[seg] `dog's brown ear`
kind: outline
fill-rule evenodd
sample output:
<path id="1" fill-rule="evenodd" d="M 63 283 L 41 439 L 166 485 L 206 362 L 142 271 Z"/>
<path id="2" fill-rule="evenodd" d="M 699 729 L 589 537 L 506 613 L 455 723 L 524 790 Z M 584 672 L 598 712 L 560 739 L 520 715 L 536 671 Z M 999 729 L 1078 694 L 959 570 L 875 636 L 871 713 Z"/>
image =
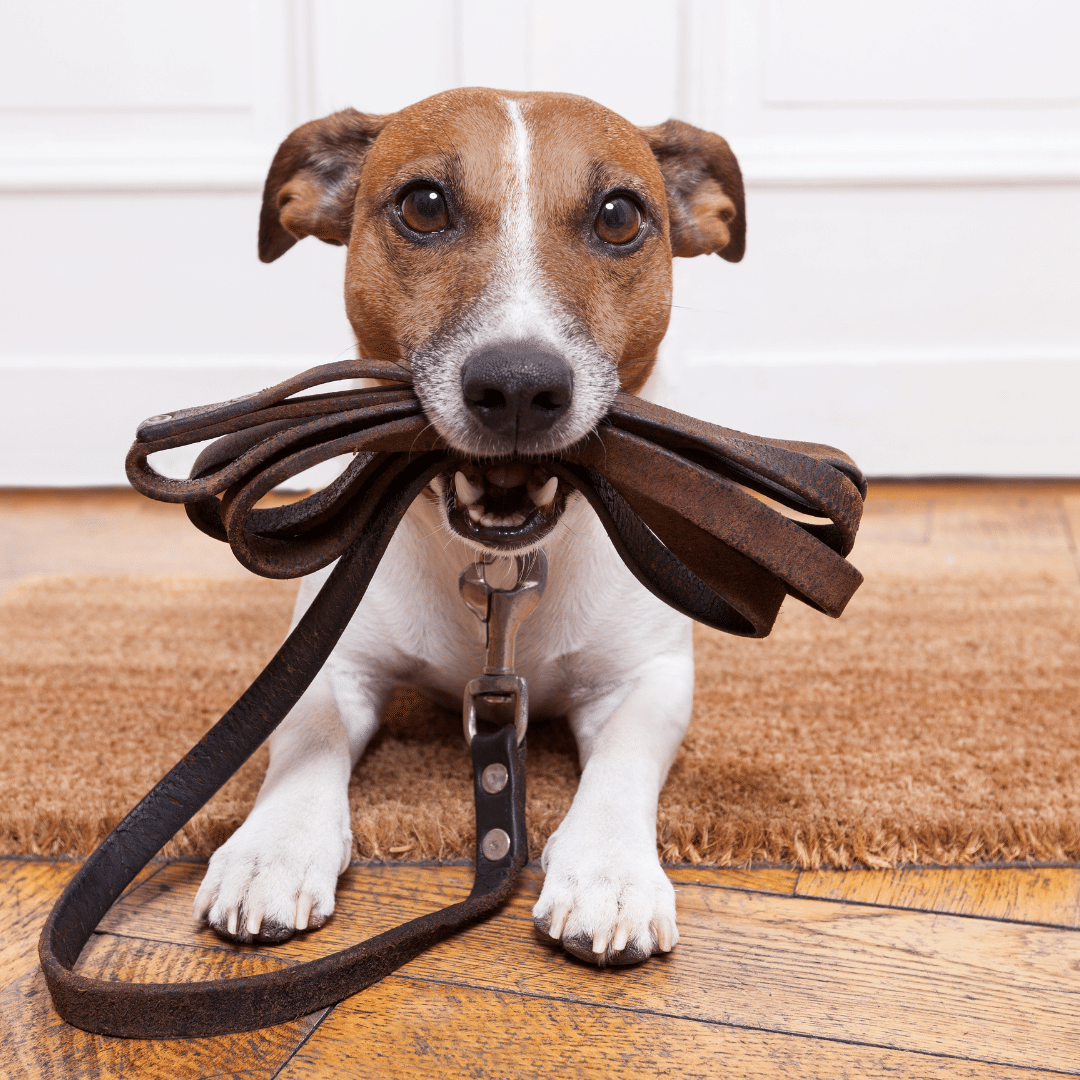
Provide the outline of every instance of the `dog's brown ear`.
<path id="1" fill-rule="evenodd" d="M 640 129 L 655 155 L 665 182 L 669 211 L 672 255 L 686 257 L 715 253 L 732 262 L 739 262 L 744 255 L 746 222 L 742 175 L 736 159 L 726 141 L 719 136 L 674 119 L 653 127 Z"/>
<path id="2" fill-rule="evenodd" d="M 363 114 L 351 108 L 298 127 L 280 146 L 271 165 L 264 188 L 259 230 L 259 256 L 262 262 L 273 262 L 305 236 L 312 235 L 330 244 L 345 245 L 349 242 L 353 209 L 361 168 L 372 144 L 391 116 Z"/>

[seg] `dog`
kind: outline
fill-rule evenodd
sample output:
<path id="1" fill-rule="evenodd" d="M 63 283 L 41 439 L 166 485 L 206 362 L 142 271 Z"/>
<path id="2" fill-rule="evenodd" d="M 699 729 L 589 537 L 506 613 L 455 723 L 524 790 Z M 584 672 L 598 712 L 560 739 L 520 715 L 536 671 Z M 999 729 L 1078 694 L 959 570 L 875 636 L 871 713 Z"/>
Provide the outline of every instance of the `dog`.
<path id="1" fill-rule="evenodd" d="M 641 129 L 591 100 L 566 94 L 501 92 L 476 88 L 450 90 L 387 116 L 346 110 L 299 127 L 283 142 L 268 172 L 260 221 L 260 258 L 273 262 L 305 235 L 346 247 L 345 304 L 361 355 L 407 366 L 426 418 L 461 457 L 461 465 L 426 488 L 404 517 L 359 608 L 318 677 L 271 737 L 268 773 L 247 821 L 212 857 L 194 903 L 194 917 L 230 940 L 275 942 L 322 925 L 333 911 L 336 880 L 351 861 L 348 781 L 396 686 L 418 685 L 455 708 L 485 660 L 484 628 L 458 596 L 457 575 L 481 553 L 503 562 L 542 546 L 549 563 L 547 594 L 517 635 L 517 671 L 527 678 L 533 716 L 566 716 L 578 744 L 582 773 L 571 807 L 543 850 L 544 885 L 532 913 L 539 933 L 573 955 L 596 964 L 628 964 L 671 951 L 678 939 L 674 890 L 659 864 L 656 841 L 657 798 L 689 722 L 694 679 L 691 622 L 645 590 L 624 566 L 587 501 L 544 468 L 543 459 L 589 437 L 620 391 L 645 394 L 672 307 L 672 258 L 715 253 L 734 263 L 744 255 L 745 213 L 740 167 L 724 139 L 676 120 Z M 330 571 L 302 580 L 293 626 Z"/>

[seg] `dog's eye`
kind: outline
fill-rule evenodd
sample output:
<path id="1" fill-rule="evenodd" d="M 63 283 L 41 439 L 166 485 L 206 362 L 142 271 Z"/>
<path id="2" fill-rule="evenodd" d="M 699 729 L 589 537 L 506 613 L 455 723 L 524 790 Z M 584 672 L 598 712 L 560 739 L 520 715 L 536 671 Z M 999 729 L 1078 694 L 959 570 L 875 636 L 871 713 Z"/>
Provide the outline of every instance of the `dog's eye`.
<path id="1" fill-rule="evenodd" d="M 445 199 L 442 193 L 436 189 L 428 187 L 420 187 L 410 191 L 401 202 L 400 209 L 402 219 L 407 226 L 414 231 L 422 233 L 438 232 L 449 224 L 449 215 Z"/>
<path id="2" fill-rule="evenodd" d="M 599 238 L 609 244 L 622 245 L 630 242 L 637 236 L 642 226 L 643 218 L 639 208 L 629 197 L 618 195 L 608 198 L 603 202 L 595 220 L 594 229 Z"/>

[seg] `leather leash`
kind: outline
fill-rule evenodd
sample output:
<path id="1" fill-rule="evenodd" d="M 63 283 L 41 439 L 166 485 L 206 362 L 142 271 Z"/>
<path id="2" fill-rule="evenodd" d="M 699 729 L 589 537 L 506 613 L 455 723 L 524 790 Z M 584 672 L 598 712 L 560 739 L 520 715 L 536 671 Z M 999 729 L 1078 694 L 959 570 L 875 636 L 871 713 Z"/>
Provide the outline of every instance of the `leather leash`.
<path id="1" fill-rule="evenodd" d="M 526 855 L 523 721 L 528 711 L 523 679 L 515 698 L 511 663 L 500 665 L 489 634 L 489 665 L 466 696 L 465 721 L 499 700 L 512 700 L 515 719 L 492 734 L 476 731 L 471 739 L 477 823 L 476 875 L 469 898 L 329 956 L 263 975 L 184 984 L 128 983 L 88 978 L 73 971 L 80 952 L 110 907 L 159 849 L 200 809 L 271 733 L 310 685 L 352 617 L 400 520 L 421 489 L 461 460 L 439 440 L 424 416 L 405 368 L 381 361 L 346 361 L 315 368 L 250 397 L 150 418 L 140 425 L 126 464 L 132 486 L 154 499 L 182 503 L 199 529 L 230 544 L 239 562 L 258 574 L 278 578 L 303 576 L 339 560 L 320 592 L 273 659 L 225 715 L 120 823 L 79 869 L 56 904 L 40 936 L 39 957 L 55 1007 L 64 1019 L 87 1032 L 145 1038 L 204 1036 L 251 1030 L 318 1011 L 379 980 L 431 945 L 491 912 L 510 896 Z M 720 630 L 752 638 L 768 635 L 785 594 L 837 618 L 863 578 L 847 561 L 861 516 L 866 481 L 850 458 L 829 446 L 759 438 L 711 425 L 620 393 L 612 410 L 588 439 L 543 465 L 586 496 L 625 563 L 646 588 L 683 613 Z M 256 503 L 283 480 L 342 453 L 356 455 L 350 467 L 329 487 L 289 506 L 257 510 Z M 146 461 L 155 452 L 212 439 L 186 481 L 161 477 Z M 462 575 L 462 593 L 476 612 L 515 605 L 467 569 Z M 295 396 L 315 386 L 371 377 L 394 385 Z M 536 593 L 540 564 L 519 559 L 517 591 Z M 809 524 L 780 514 L 744 490 L 748 489 L 820 521 Z"/>

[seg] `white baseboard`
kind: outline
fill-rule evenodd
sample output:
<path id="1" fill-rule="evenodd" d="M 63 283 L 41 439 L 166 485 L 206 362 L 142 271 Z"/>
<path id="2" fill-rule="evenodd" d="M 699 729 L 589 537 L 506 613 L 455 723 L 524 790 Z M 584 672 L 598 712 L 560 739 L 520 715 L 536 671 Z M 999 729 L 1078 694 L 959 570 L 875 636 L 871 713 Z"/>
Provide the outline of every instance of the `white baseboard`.
<path id="1" fill-rule="evenodd" d="M 139 422 L 149 416 L 180 408 L 226 400 L 270 386 L 324 360 L 300 356 L 256 363 L 245 357 L 224 359 L 214 368 L 199 357 L 180 366 L 125 367 L 119 364 L 95 364 L 87 358 L 73 358 L 62 365 L 32 365 L 23 360 L 0 364 L 0 374 L 4 387 L 4 417 L 0 427 L 0 487 L 87 487 L 127 485 L 123 464 Z M 167 476 L 186 476 L 201 447 L 197 446 L 163 452 L 150 460 Z M 337 475 L 338 469 L 329 461 L 295 479 L 295 488 L 318 487 Z"/>
<path id="2" fill-rule="evenodd" d="M 945 354 L 902 360 L 885 353 L 869 364 L 819 356 L 705 357 L 666 363 L 667 401 L 674 408 L 723 425 L 758 434 L 830 443 L 850 453 L 869 476 L 1080 476 L 1080 358 L 1005 359 L 972 353 L 965 359 Z M 273 384 L 317 362 L 307 355 L 259 361 L 243 357 L 222 358 L 212 367 L 203 359 L 130 367 L 78 358 L 63 362 L 0 361 L 4 390 L 0 442 L 0 487 L 125 485 L 124 459 L 139 420 L 175 408 L 225 400 Z M 170 475 L 185 475 L 197 452 L 194 448 L 170 452 L 154 463 Z M 337 470 L 328 462 L 321 475 L 304 477 L 300 484 L 320 485 Z"/>
<path id="3" fill-rule="evenodd" d="M 952 350 L 933 357 L 870 356 L 870 362 L 812 356 L 704 357 L 672 366 L 668 374 L 671 406 L 725 426 L 762 435 L 829 443 L 848 452 L 869 476 L 999 476 L 1080 477 L 1080 358 L 1046 356 L 1030 359 L 1007 359 Z"/>

